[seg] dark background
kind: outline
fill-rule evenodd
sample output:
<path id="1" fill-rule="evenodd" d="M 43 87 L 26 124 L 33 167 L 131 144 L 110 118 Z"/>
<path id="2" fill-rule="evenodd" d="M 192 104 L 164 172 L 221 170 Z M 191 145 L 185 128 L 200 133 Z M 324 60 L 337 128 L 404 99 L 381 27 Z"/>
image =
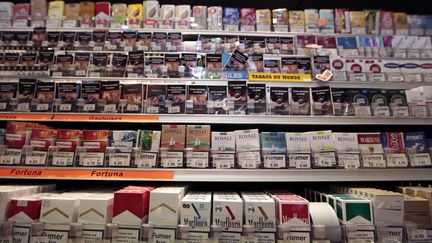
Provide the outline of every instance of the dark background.
<path id="1" fill-rule="evenodd" d="M 269 9 L 280 8 L 286 8 L 290 10 L 313 8 L 321 9 L 328 8 L 332 9 L 337 8 L 347 8 L 351 10 L 376 9 L 381 9 L 385 10 L 406 12 L 412 14 L 432 14 L 432 0 L 348 0 L 325 0 L 327 1 L 319 0 L 292 0 L 288 1 L 280 0 L 249 0 L 251 1 L 239 0 L 222 1 L 214 0 L 159 0 L 160 4 L 173 4 L 177 5 L 181 4 L 213 6 L 240 7 L 271 8 Z M 111 0 L 110 3 L 143 3 L 139 0 Z M 29 2 L 29 0 L 16 0 L 15 3 L 24 3 Z M 66 3 L 80 2 L 80 0 L 65 0 Z M 94 3 L 98 1 L 93 0 Z"/>

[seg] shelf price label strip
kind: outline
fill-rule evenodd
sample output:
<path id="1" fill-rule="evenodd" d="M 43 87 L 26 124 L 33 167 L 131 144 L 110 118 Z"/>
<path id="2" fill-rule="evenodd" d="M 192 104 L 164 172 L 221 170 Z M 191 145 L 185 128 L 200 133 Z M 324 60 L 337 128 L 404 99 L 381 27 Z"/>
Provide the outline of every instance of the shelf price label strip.
<path id="1" fill-rule="evenodd" d="M 0 120 L 26 121 L 45 121 L 49 120 L 60 121 L 127 121 L 134 122 L 155 121 L 159 120 L 159 116 L 145 115 L 127 115 L 93 114 L 89 115 L 73 114 L 32 114 L 10 113 L 0 114 Z"/>
<path id="2" fill-rule="evenodd" d="M 40 168 L 42 169 L 34 168 L 0 168 L 0 177 L 27 178 L 50 179 L 106 179 L 115 180 L 132 179 L 136 180 L 143 179 L 152 179 L 169 180 L 173 179 L 174 172 L 169 170 L 165 171 L 156 171 L 134 170 L 136 171 L 128 170 L 115 170 L 93 169 L 50 169 Z"/>
<path id="3" fill-rule="evenodd" d="M 52 114 L 29 114 L 11 113 L 2 113 L 4 114 L 0 114 L 0 120 L 41 120 L 41 121 L 46 120 L 52 120 L 54 115 Z"/>

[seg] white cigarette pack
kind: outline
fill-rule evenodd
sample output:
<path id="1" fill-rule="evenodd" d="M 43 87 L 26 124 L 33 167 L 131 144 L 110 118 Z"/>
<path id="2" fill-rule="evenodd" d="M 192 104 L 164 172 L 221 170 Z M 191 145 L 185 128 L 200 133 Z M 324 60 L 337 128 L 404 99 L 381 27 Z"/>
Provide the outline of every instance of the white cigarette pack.
<path id="1" fill-rule="evenodd" d="M 243 220 L 243 201 L 240 197 L 236 192 L 215 192 L 213 199 L 213 224 L 222 226 L 224 232 L 225 231 L 238 232 L 242 232 Z"/>
<path id="2" fill-rule="evenodd" d="M 285 134 L 288 154 L 289 153 L 310 153 L 311 151 L 310 142 L 310 138 L 308 134 L 306 133 L 291 133 L 289 132 Z"/>
<path id="3" fill-rule="evenodd" d="M 101 194 L 91 194 L 80 199 L 79 211 L 78 216 L 78 223 L 91 224 L 103 224 L 110 223 L 112 218 L 113 210 L 113 194 L 105 194 L 99 193 Z"/>
<path id="4" fill-rule="evenodd" d="M 78 214 L 79 200 L 82 195 L 76 194 L 69 194 L 65 193 L 63 194 L 53 194 L 49 196 L 42 197 L 42 205 L 40 217 L 40 222 L 53 223 L 72 223 L 77 222 Z"/>
<path id="5" fill-rule="evenodd" d="M 185 225 L 189 225 L 190 231 L 199 232 L 210 232 L 211 221 L 212 201 L 212 192 L 189 192 L 181 201 L 182 206 L 181 207 L 180 223 Z"/>
<path id="6" fill-rule="evenodd" d="M 258 129 L 251 129 L 249 130 L 237 130 L 235 131 L 236 137 L 236 150 L 239 151 L 249 151 L 260 150 L 260 142 L 259 133 Z"/>
<path id="7" fill-rule="evenodd" d="M 275 201 L 271 197 L 266 194 L 262 192 L 241 192 L 241 196 L 244 202 L 244 211 L 245 223 L 254 226 L 256 231 L 267 232 L 276 232 L 276 222 Z"/>
<path id="8" fill-rule="evenodd" d="M 352 152 L 359 151 L 358 138 L 357 133 L 332 133 L 335 144 L 335 147 L 338 152 Z"/>
<path id="9" fill-rule="evenodd" d="M 0 186 L 0 221 L 5 221 L 7 220 L 7 216 L 8 208 L 10 203 L 10 199 L 14 197 L 19 197 L 34 194 L 38 192 L 38 186 Z"/>
<path id="10" fill-rule="evenodd" d="M 185 188 L 179 187 L 161 187 L 154 190 L 150 192 L 150 197 L 149 218 L 148 223 L 156 226 L 163 227 L 177 227 L 180 221 L 180 216 L 181 200 L 183 197 L 185 192 Z"/>
<path id="11" fill-rule="evenodd" d="M 331 131 L 327 130 L 327 131 L 308 132 L 310 139 L 310 141 L 312 152 L 329 151 L 335 150 L 335 146 Z"/>

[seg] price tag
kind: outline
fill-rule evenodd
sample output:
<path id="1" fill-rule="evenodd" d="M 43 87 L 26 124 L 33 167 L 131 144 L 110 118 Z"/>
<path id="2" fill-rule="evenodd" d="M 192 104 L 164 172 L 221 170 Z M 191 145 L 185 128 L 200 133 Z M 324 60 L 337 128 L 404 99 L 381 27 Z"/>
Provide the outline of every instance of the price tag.
<path id="1" fill-rule="evenodd" d="M 409 155 L 410 159 L 410 163 L 412 167 L 419 167 L 430 166 L 432 165 L 430 155 L 429 153 L 419 153 L 417 154 L 411 154 Z"/>
<path id="2" fill-rule="evenodd" d="M 117 46 L 116 45 L 108 44 L 104 46 L 106 47 L 105 48 L 108 50 L 112 50 L 110 51 L 115 50 L 117 49 Z"/>
<path id="3" fill-rule="evenodd" d="M 69 230 L 67 231 L 58 230 L 52 229 L 54 230 L 44 230 L 46 231 L 42 234 L 49 236 L 49 242 L 52 243 L 68 243 L 69 234 Z"/>
<path id="4" fill-rule="evenodd" d="M 149 113 L 154 114 L 159 113 L 159 107 L 152 106 L 148 106 L 146 110 L 148 114 Z"/>
<path id="5" fill-rule="evenodd" d="M 238 25 L 224 25 L 224 30 L 227 31 L 233 31 L 237 32 L 238 30 Z"/>
<path id="6" fill-rule="evenodd" d="M 289 163 L 289 167 L 293 167 L 295 168 L 302 169 L 311 168 L 311 158 L 310 154 L 290 154 L 288 155 Z"/>
<path id="7" fill-rule="evenodd" d="M 360 166 L 360 158 L 359 154 L 338 154 L 338 161 L 340 166 L 343 165 L 345 169 L 358 169 Z"/>
<path id="8" fill-rule="evenodd" d="M 103 166 L 104 158 L 104 153 L 84 153 L 80 164 L 83 166 Z"/>
<path id="9" fill-rule="evenodd" d="M 126 109 L 126 111 L 138 111 L 140 110 L 140 106 L 135 104 L 127 104 Z"/>
<path id="10" fill-rule="evenodd" d="M 310 243 L 311 239 L 310 238 L 310 233 L 308 232 L 286 232 L 288 233 L 283 233 L 283 239 L 285 242 L 294 243 Z"/>
<path id="11" fill-rule="evenodd" d="M 52 163 L 53 166 L 69 166 L 73 164 L 74 157 L 74 153 L 72 152 L 61 152 L 63 153 L 67 153 L 61 156 L 57 155 L 58 156 L 53 156 Z"/>
<path id="12" fill-rule="evenodd" d="M 72 107 L 72 104 L 60 104 L 59 106 L 59 110 L 62 111 L 71 111 Z"/>
<path id="13" fill-rule="evenodd" d="M 138 73 L 136 73 L 128 72 L 128 75 L 126 75 L 130 78 L 138 78 Z"/>
<path id="14" fill-rule="evenodd" d="M 423 241 L 428 242 L 429 238 L 427 232 L 427 230 L 423 229 L 412 230 L 409 236 L 410 240 L 417 241 Z"/>
<path id="15" fill-rule="evenodd" d="M 0 105 L 0 110 L 6 110 L 7 106 L 7 103 L 5 102 L 1 102 Z"/>
<path id="16" fill-rule="evenodd" d="M 180 111 L 180 107 L 178 106 L 170 106 L 172 107 L 168 107 L 168 113 L 179 113 Z"/>
<path id="17" fill-rule="evenodd" d="M 374 73 L 370 75 L 370 81 L 377 82 L 382 82 L 386 81 L 386 77 L 384 73 Z"/>
<path id="18" fill-rule="evenodd" d="M 400 73 L 388 73 L 387 76 L 388 80 L 392 82 L 400 82 L 404 81 L 404 78 L 402 74 Z"/>
<path id="19" fill-rule="evenodd" d="M 241 27 L 241 31 L 255 31 L 255 26 L 251 25 L 242 25 Z"/>
<path id="20" fill-rule="evenodd" d="M 350 80 L 352 81 L 361 82 L 365 82 L 367 81 L 367 77 L 366 73 L 350 73 Z"/>
<path id="21" fill-rule="evenodd" d="M 355 116 L 363 117 L 367 117 L 371 116 L 371 113 L 370 106 L 364 106 L 356 105 L 355 107 L 354 105 Z"/>
<path id="22" fill-rule="evenodd" d="M 385 168 L 386 166 L 386 162 L 384 159 L 384 155 L 382 154 L 365 154 L 363 155 L 362 156 L 363 162 L 363 166 L 367 168 Z"/>
<path id="23" fill-rule="evenodd" d="M 117 104 L 106 104 L 104 107 L 104 112 L 116 112 L 117 110 Z"/>
<path id="24" fill-rule="evenodd" d="M 207 168 L 209 165 L 209 153 L 207 152 L 192 152 L 192 155 L 187 158 L 187 167 L 196 168 Z"/>
<path id="25" fill-rule="evenodd" d="M 89 76 L 92 77 L 100 77 L 101 76 L 99 72 L 90 72 Z"/>
<path id="26" fill-rule="evenodd" d="M 336 161 L 335 152 L 321 152 L 319 153 L 314 153 L 314 162 L 315 166 L 320 167 L 331 167 L 336 165 Z"/>
<path id="27" fill-rule="evenodd" d="M 395 50 L 394 51 L 393 56 L 396 58 L 401 58 L 403 59 L 407 57 L 407 53 L 405 49 L 397 49 Z"/>
<path id="28" fill-rule="evenodd" d="M 36 106 L 36 110 L 39 111 L 47 111 L 49 108 L 49 104 L 47 103 L 42 103 L 44 104 L 39 104 Z"/>
<path id="29" fill-rule="evenodd" d="M 28 111 L 30 106 L 30 103 L 18 103 L 17 107 L 17 111 Z"/>
<path id="30" fill-rule="evenodd" d="M 124 49 L 124 51 L 129 51 L 127 52 L 133 51 L 133 47 L 131 46 L 125 46 Z"/>
<path id="31" fill-rule="evenodd" d="M 139 158 L 137 158 L 135 162 L 138 168 L 151 168 L 156 167 L 157 155 L 157 153 L 141 153 Z"/>
<path id="32" fill-rule="evenodd" d="M 130 166 L 130 157 L 131 157 L 129 153 L 113 153 L 108 155 L 109 166 Z"/>
<path id="33" fill-rule="evenodd" d="M 377 106 L 379 107 L 375 107 L 374 112 L 374 116 L 381 117 L 390 117 L 390 110 L 388 106 Z"/>
<path id="34" fill-rule="evenodd" d="M 234 154 L 221 154 L 213 153 L 212 158 L 213 156 L 213 167 L 217 168 L 218 169 L 223 169 L 234 168 L 235 164 L 235 158 Z"/>
<path id="35" fill-rule="evenodd" d="M 20 160 L 18 160 L 17 156 L 11 155 L 4 155 L 0 157 L 0 163 L 4 165 L 10 165 L 15 164 Z M 16 160 L 17 162 L 15 162 Z"/>
<path id="36" fill-rule="evenodd" d="M 239 152 L 238 155 L 238 161 L 241 168 L 248 169 L 257 168 L 260 163 L 261 163 L 261 159 L 260 152 L 258 151 L 250 151 L 246 152 Z"/>
<path id="37" fill-rule="evenodd" d="M 161 51 L 161 46 L 157 45 L 156 45 L 152 47 L 152 50 L 155 51 Z"/>
<path id="38" fill-rule="evenodd" d="M 387 154 L 387 166 L 390 167 L 408 167 L 408 161 L 405 155 L 406 154 L 402 154 L 396 153 L 394 154 Z"/>
<path id="39" fill-rule="evenodd" d="M 402 243 L 403 241 L 403 228 L 401 227 L 387 227 L 385 228 L 380 230 L 380 232 L 382 232 L 378 237 L 384 242 L 389 242 Z"/>
<path id="40" fill-rule="evenodd" d="M 46 161 L 47 153 L 48 152 L 33 152 L 32 155 L 27 155 L 25 159 L 25 165 L 44 165 Z"/>
<path id="41" fill-rule="evenodd" d="M 95 51 L 102 51 L 103 49 L 103 47 L 101 46 L 96 46 L 92 49 Z"/>
<path id="42" fill-rule="evenodd" d="M 54 77 L 62 77 L 63 76 L 62 72 L 53 72 L 52 75 Z"/>
<path id="43" fill-rule="evenodd" d="M 166 168 L 177 167 L 183 167 L 183 152 L 165 152 L 161 154 L 161 166 Z"/>
<path id="44" fill-rule="evenodd" d="M 77 70 L 75 74 L 77 76 L 86 76 L 86 70 Z"/>
<path id="45" fill-rule="evenodd" d="M 96 109 L 96 104 L 84 104 L 83 107 L 83 111 L 95 111 Z"/>
<path id="46" fill-rule="evenodd" d="M 286 166 L 286 158 L 285 154 L 266 154 L 263 156 L 264 162 L 264 168 L 285 168 Z"/>
<path id="47" fill-rule="evenodd" d="M 395 107 L 393 111 L 393 116 L 396 117 L 409 117 L 409 111 L 408 107 L 404 106 L 402 107 Z"/>
<path id="48" fill-rule="evenodd" d="M 49 238 L 45 236 L 32 236 L 30 239 L 30 243 L 49 243 Z"/>
<path id="49" fill-rule="evenodd" d="M 407 73 L 409 74 L 405 74 L 404 79 L 405 77 L 405 82 L 422 82 L 422 76 L 421 74 Z"/>
<path id="50" fill-rule="evenodd" d="M 374 232 L 372 231 L 357 231 L 353 232 L 348 232 L 347 236 L 348 240 L 349 243 L 374 243 Z"/>

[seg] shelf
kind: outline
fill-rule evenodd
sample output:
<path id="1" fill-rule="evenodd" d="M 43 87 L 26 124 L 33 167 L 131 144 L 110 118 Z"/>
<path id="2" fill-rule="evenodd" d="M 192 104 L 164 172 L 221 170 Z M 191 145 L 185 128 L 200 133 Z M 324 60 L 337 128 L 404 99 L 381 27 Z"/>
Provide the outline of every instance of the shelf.
<path id="1" fill-rule="evenodd" d="M 54 81 L 71 80 L 86 80 L 109 81 L 113 80 L 126 81 L 139 81 L 145 84 L 184 84 L 188 85 L 192 84 L 203 85 L 227 85 L 227 81 L 246 81 L 252 83 L 264 83 L 268 86 L 285 87 L 312 87 L 329 86 L 337 88 L 357 88 L 380 89 L 411 89 L 419 87 L 419 86 L 432 85 L 432 83 L 424 82 L 364 82 L 342 81 L 319 82 L 315 81 L 292 82 L 286 81 L 253 81 L 245 79 L 226 80 L 224 79 L 202 79 L 180 78 L 148 78 L 138 77 L 134 78 L 122 77 L 62 77 L 30 76 L 10 76 L 4 75 L 0 77 L 0 81 L 6 81 L 24 79 L 37 79 L 43 81 L 49 81 L 56 80 Z"/>
<path id="2" fill-rule="evenodd" d="M 133 28 L 83 28 L 79 27 L 71 28 L 59 27 L 57 28 L 46 28 L 46 32 L 52 31 L 65 32 L 69 31 L 80 32 L 88 32 L 100 30 L 105 30 L 110 32 L 127 31 L 153 32 L 180 33 L 184 35 L 202 35 L 237 36 L 245 36 L 268 37 L 272 37 L 304 35 L 327 36 L 359 36 L 359 34 L 353 34 L 331 33 L 318 33 L 296 32 L 285 32 L 263 31 L 240 31 L 212 30 L 207 30 L 185 29 L 155 29 Z M 29 31 L 29 32 L 35 29 L 32 27 L 14 27 L 6 28 L 2 27 L 0 31 L 23 31 L 21 32 Z M 377 36 L 375 35 L 361 34 L 361 36 Z"/>
<path id="3" fill-rule="evenodd" d="M 414 169 L 410 168 L 400 169 L 359 169 L 355 170 L 333 169 L 281 169 L 275 170 L 255 169 L 251 170 L 241 169 L 231 169 L 227 170 L 215 169 L 132 169 L 96 168 L 63 168 L 33 167 L 0 167 L 0 178 L 7 179 L 54 179 L 77 180 L 112 180 L 127 181 L 131 180 L 138 181 L 173 181 L 184 182 L 188 181 L 201 182 L 315 182 L 372 181 L 428 181 L 432 180 L 432 169 L 428 168 L 424 168 Z"/>
<path id="4" fill-rule="evenodd" d="M 113 122 L 136 123 L 175 123 L 198 124 L 259 124 L 302 125 L 359 125 L 375 125 L 379 124 L 394 125 L 432 125 L 432 118 L 385 118 L 363 117 L 340 117 L 334 116 L 330 117 L 308 116 L 288 116 L 266 115 L 259 116 L 249 115 L 214 115 L 184 114 L 111 114 L 107 113 L 103 114 L 69 113 L 8 113 L 4 112 L 0 114 L 0 120 L 7 121 L 23 121 L 78 122 Z"/>

